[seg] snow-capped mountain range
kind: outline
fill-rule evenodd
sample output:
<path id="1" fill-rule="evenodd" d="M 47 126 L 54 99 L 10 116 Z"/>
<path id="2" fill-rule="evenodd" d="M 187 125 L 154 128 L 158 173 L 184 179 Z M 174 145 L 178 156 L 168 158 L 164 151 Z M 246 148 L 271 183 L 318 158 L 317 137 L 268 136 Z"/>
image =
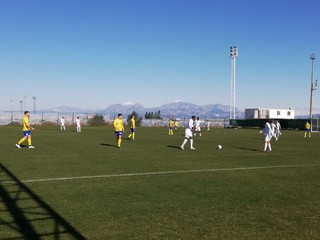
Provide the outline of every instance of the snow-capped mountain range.
<path id="1" fill-rule="evenodd" d="M 71 107 L 64 106 L 56 107 L 48 109 L 44 109 L 41 111 L 50 112 L 58 112 L 65 113 L 69 112 L 82 113 L 96 113 L 113 116 L 121 112 L 124 116 L 131 114 L 134 110 L 141 115 L 144 116 L 146 112 L 156 112 L 160 111 L 163 117 L 173 117 L 180 118 L 189 117 L 193 115 L 210 118 L 229 118 L 229 106 L 224 105 L 220 104 L 216 104 L 198 105 L 180 100 L 175 101 L 158 107 L 146 108 L 141 104 L 137 103 L 127 102 L 123 104 L 114 104 L 110 105 L 104 109 L 98 109 L 94 110 L 90 109 L 83 109 Z M 238 118 L 242 118 L 244 116 L 244 112 L 236 108 Z"/>

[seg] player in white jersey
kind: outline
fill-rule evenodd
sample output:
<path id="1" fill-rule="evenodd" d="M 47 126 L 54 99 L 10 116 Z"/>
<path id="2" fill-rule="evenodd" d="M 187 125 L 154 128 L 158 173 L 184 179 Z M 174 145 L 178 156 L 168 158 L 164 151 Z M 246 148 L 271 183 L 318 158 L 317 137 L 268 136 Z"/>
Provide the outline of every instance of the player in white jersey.
<path id="1" fill-rule="evenodd" d="M 272 133 L 272 135 L 276 140 L 277 142 L 278 139 L 276 135 L 276 125 L 274 121 L 271 121 L 270 125 Z"/>
<path id="2" fill-rule="evenodd" d="M 273 134 L 273 132 L 271 126 L 271 122 L 272 122 L 271 120 L 265 124 L 263 132 L 265 137 L 265 141 L 264 152 L 266 152 L 268 148 L 269 148 L 270 153 L 272 151 L 271 146 L 271 142 L 270 144 Z"/>
<path id="3" fill-rule="evenodd" d="M 207 131 L 211 130 L 210 129 L 210 123 L 208 119 L 207 121 Z"/>
<path id="4" fill-rule="evenodd" d="M 196 119 L 195 115 L 194 117 L 193 115 L 192 117 L 189 121 L 187 127 L 186 125 L 185 134 L 185 138 L 180 148 L 183 150 L 184 150 L 184 147 L 188 140 L 189 138 L 190 140 L 190 148 L 191 150 L 195 150 L 195 148 L 193 146 L 193 135 L 192 131 L 194 128 L 194 123 Z"/>
<path id="5" fill-rule="evenodd" d="M 280 139 L 278 138 L 282 135 L 281 130 L 281 126 L 278 120 L 277 122 L 276 120 L 275 125 L 276 125 L 275 132 L 276 139 Z"/>
<path id="6" fill-rule="evenodd" d="M 61 117 L 60 124 L 60 128 L 61 132 L 62 130 L 66 130 L 65 124 L 65 120 L 64 117 Z"/>
<path id="7" fill-rule="evenodd" d="M 201 122 L 198 116 L 195 122 L 195 131 L 194 136 L 198 135 L 197 134 L 197 132 L 199 132 L 199 136 L 201 136 Z"/>
<path id="8" fill-rule="evenodd" d="M 76 122 L 76 129 L 77 133 L 80 133 L 81 131 L 81 121 L 79 117 L 77 117 Z"/>

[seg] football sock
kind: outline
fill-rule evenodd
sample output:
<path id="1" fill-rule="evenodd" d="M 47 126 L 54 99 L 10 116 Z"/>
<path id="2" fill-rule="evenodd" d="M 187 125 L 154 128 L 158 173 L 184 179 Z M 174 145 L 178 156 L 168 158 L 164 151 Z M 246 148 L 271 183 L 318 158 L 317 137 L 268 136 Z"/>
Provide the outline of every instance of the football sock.
<path id="1" fill-rule="evenodd" d="M 118 140 L 118 147 L 122 146 L 121 145 L 121 143 L 122 139 L 120 137 Z"/>
<path id="2" fill-rule="evenodd" d="M 186 139 L 184 139 L 183 144 L 182 143 L 181 147 L 184 147 L 185 143 L 186 144 L 188 140 Z"/>
<path id="3" fill-rule="evenodd" d="M 271 146 L 271 145 L 272 144 L 268 143 L 269 150 L 272 151 Z"/>
<path id="4" fill-rule="evenodd" d="M 25 141 L 27 139 L 23 138 L 18 142 L 19 145 Z"/>
<path id="5" fill-rule="evenodd" d="M 135 139 L 135 133 L 132 133 L 132 137 L 134 141 Z"/>
<path id="6" fill-rule="evenodd" d="M 193 139 L 190 139 L 190 148 L 193 148 Z"/>
<path id="7" fill-rule="evenodd" d="M 266 151 L 268 146 L 268 143 L 265 142 L 264 151 Z"/>
<path id="8" fill-rule="evenodd" d="M 133 134 L 129 134 L 128 138 L 131 138 L 131 135 Z"/>
<path id="9" fill-rule="evenodd" d="M 31 146 L 32 144 L 31 138 L 29 136 L 28 141 L 28 145 Z"/>

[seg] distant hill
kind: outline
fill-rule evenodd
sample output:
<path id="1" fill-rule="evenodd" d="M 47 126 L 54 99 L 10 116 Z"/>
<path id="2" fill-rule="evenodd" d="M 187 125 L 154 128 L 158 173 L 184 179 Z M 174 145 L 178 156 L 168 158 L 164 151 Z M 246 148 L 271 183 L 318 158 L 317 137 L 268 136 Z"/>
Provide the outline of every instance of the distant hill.
<path id="1" fill-rule="evenodd" d="M 204 105 L 202 106 L 191 103 L 180 101 L 176 102 L 175 102 L 163 105 L 159 107 L 146 109 L 148 111 L 155 112 L 160 110 L 162 115 L 162 116 L 169 117 L 188 118 L 192 115 L 209 118 L 228 118 L 229 116 L 229 106 L 227 106 L 219 104 L 214 104 Z M 238 111 L 239 114 L 243 115 L 244 114 Z"/>
<path id="2" fill-rule="evenodd" d="M 140 114 L 144 113 L 145 109 L 144 106 L 138 103 L 135 104 L 131 102 L 126 102 L 128 103 L 120 104 L 114 104 L 107 107 L 103 110 L 100 111 L 106 115 L 118 115 L 116 114 L 121 113 L 125 115 L 129 115 L 130 114 L 134 111 L 138 112 Z"/>
<path id="3" fill-rule="evenodd" d="M 54 107 L 45 109 L 37 110 L 39 111 L 51 113 L 57 113 L 55 112 L 66 113 L 72 112 L 77 113 L 90 113 L 95 112 L 95 110 L 89 109 L 85 109 L 77 107 L 61 106 L 57 106 L 59 107 Z"/>
<path id="4" fill-rule="evenodd" d="M 130 102 L 122 104 L 116 104 L 110 105 L 104 109 L 96 109 L 98 110 L 75 108 L 76 107 L 61 106 L 43 110 L 47 112 L 60 112 L 93 113 L 101 113 L 105 115 L 114 116 L 121 112 L 124 115 L 128 115 L 134 111 L 138 112 L 142 117 L 147 112 L 156 112 L 160 111 L 163 117 L 168 117 L 187 118 L 193 115 L 210 118 L 229 118 L 229 106 L 224 105 L 220 104 L 210 104 L 201 106 L 195 104 L 182 101 L 174 101 L 176 102 L 166 104 L 158 107 L 146 108 L 142 105 L 138 103 L 132 103 Z M 237 110 L 237 115 L 240 119 L 244 116 L 244 112 Z"/>
<path id="5" fill-rule="evenodd" d="M 47 109 L 41 110 L 47 112 L 58 112 L 65 113 L 69 112 L 82 113 L 91 113 L 89 114 L 97 113 L 106 115 L 111 117 L 115 116 L 119 113 L 121 113 L 125 116 L 131 114 L 133 110 L 143 116 L 144 116 L 146 112 L 156 112 L 160 111 L 162 116 L 165 117 L 188 118 L 193 115 L 198 116 L 202 118 L 229 118 L 229 106 L 224 105 L 220 104 L 216 104 L 198 105 L 179 100 L 158 107 L 146 108 L 142 105 L 138 103 L 129 102 L 122 104 L 113 104 L 108 106 L 104 109 L 84 109 L 73 107 L 63 106 Z M 244 118 L 244 112 L 236 108 L 237 118 Z"/>

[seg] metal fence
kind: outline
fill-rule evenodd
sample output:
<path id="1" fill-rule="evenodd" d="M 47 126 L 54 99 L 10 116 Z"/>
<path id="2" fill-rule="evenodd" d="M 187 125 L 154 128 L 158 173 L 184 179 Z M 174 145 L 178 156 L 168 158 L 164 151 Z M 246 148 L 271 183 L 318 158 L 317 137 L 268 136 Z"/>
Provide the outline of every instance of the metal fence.
<path id="1" fill-rule="evenodd" d="M 318 118 L 314 118 L 312 119 L 301 119 L 282 119 L 278 120 L 280 123 L 282 128 L 287 129 L 297 129 L 301 130 L 305 129 L 305 125 L 307 121 L 311 124 L 313 133 L 319 131 L 319 120 Z M 270 120 L 268 119 L 238 119 L 234 120 L 230 120 L 230 122 L 231 126 L 236 127 L 243 127 L 254 128 L 252 127 L 262 128 L 267 120 Z"/>
<path id="2" fill-rule="evenodd" d="M 111 124 L 114 119 L 117 115 L 109 115 L 101 113 L 86 113 L 64 112 L 39 112 L 31 114 L 30 119 L 31 124 L 38 125 L 59 125 L 61 117 L 64 117 L 66 125 L 70 125 L 75 123 L 76 118 L 79 117 L 83 124 L 87 125 L 89 120 L 95 115 L 101 115 L 105 118 L 106 124 Z M 20 125 L 24 113 L 18 112 L 0 112 L 0 125 Z M 207 126 L 207 121 L 209 121 L 210 128 L 224 128 L 230 126 L 229 119 L 218 119 L 203 117 L 202 120 L 201 127 L 206 128 Z M 141 125 L 144 127 L 167 127 L 169 123 L 169 119 L 173 116 L 168 116 L 161 119 L 143 119 Z M 190 119 L 184 117 L 182 118 L 175 118 L 178 122 L 178 127 L 185 127 Z M 127 124 L 127 117 L 125 114 L 124 119 L 124 124 Z"/>

